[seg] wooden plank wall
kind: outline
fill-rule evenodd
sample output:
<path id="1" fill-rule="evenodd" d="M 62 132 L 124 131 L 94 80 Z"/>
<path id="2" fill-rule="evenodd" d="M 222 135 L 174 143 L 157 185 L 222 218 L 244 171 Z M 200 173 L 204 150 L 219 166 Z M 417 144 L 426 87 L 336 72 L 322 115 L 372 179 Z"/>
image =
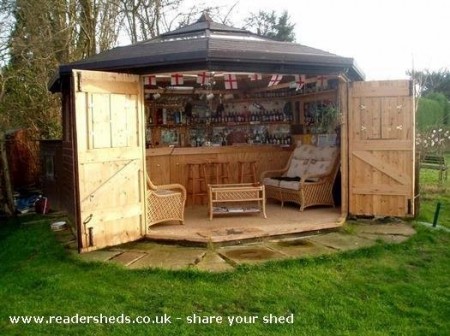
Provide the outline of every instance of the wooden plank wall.
<path id="1" fill-rule="evenodd" d="M 62 162 L 61 175 L 57 178 L 60 182 L 61 204 L 61 209 L 67 212 L 71 224 L 75 226 L 77 222 L 77 208 L 76 201 L 77 199 L 75 187 L 75 163 L 76 159 L 74 155 L 75 151 L 75 138 L 76 130 L 74 114 L 75 109 L 73 101 L 73 95 L 70 89 L 71 80 L 69 76 L 62 79 L 62 100 L 63 128 L 62 151 Z"/>
<path id="2" fill-rule="evenodd" d="M 220 161 L 229 162 L 230 179 L 229 183 L 237 183 L 239 180 L 238 161 L 256 161 L 257 169 L 257 180 L 263 171 L 284 168 L 293 149 L 276 146 L 226 146 L 228 147 L 207 148 L 203 147 L 199 148 L 176 148 L 171 151 L 167 149 L 161 148 L 147 150 L 147 171 L 154 184 L 180 183 L 190 190 L 190 186 L 187 185 L 187 163 L 197 162 Z M 250 182 L 248 178 L 243 182 Z M 195 176 L 198 176 L 197 171 Z"/>
<path id="3" fill-rule="evenodd" d="M 61 190 L 64 188 L 64 183 L 61 183 L 61 176 L 63 176 L 63 149 L 61 140 L 42 140 L 40 143 L 40 153 L 42 165 L 42 192 L 48 199 L 51 210 L 65 210 L 61 200 L 62 196 Z M 53 162 L 54 174 L 53 178 L 46 176 L 46 161 L 47 157 L 53 158 Z"/>

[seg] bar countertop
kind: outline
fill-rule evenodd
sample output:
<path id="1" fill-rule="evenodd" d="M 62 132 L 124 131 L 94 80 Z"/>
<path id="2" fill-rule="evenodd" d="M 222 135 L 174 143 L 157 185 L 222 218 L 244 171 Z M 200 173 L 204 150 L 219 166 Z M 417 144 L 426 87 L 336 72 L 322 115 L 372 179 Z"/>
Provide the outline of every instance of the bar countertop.
<path id="1" fill-rule="evenodd" d="M 284 151 L 290 151 L 294 148 L 292 146 L 270 145 L 251 145 L 243 144 L 241 145 L 224 146 L 182 147 L 166 147 L 150 148 L 146 149 L 146 156 L 182 155 L 209 154 L 224 154 L 228 153 L 245 152 L 261 152 Z"/>

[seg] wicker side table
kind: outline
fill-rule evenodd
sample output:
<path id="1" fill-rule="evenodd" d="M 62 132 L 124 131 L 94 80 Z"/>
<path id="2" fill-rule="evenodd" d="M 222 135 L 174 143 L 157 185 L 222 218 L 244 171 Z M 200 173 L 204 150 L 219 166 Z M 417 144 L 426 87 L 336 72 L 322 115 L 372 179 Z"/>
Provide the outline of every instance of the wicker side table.
<path id="1" fill-rule="evenodd" d="M 209 200 L 208 209 L 210 221 L 216 215 L 242 214 L 255 213 L 262 213 L 265 219 L 267 218 L 265 208 L 265 186 L 257 183 L 242 183 L 238 184 L 212 184 L 208 185 L 208 198 Z M 251 204 L 251 206 L 245 205 L 247 204 Z"/>

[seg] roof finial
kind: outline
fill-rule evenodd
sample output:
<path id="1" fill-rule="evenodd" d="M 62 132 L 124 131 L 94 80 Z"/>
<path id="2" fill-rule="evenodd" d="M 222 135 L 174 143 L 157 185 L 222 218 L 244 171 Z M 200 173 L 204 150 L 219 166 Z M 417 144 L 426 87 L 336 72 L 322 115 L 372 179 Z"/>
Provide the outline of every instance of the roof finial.
<path id="1" fill-rule="evenodd" d="M 204 11 L 200 17 L 197 22 L 213 22 L 213 21 L 209 15 L 207 11 Z"/>

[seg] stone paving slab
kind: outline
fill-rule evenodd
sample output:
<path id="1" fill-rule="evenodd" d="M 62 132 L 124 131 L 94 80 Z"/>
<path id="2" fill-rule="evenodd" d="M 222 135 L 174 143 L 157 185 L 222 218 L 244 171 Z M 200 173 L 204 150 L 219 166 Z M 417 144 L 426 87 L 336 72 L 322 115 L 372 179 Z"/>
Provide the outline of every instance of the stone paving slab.
<path id="1" fill-rule="evenodd" d="M 273 250 L 279 251 L 289 257 L 296 258 L 315 256 L 332 253 L 336 251 L 335 250 L 319 244 L 314 243 L 305 238 L 298 238 L 298 239 L 275 241 L 272 241 L 265 244 Z"/>
<path id="2" fill-rule="evenodd" d="M 150 241 L 140 240 L 139 241 L 131 242 L 127 243 L 117 246 L 118 249 L 123 250 L 146 251 L 155 249 L 159 249 L 162 247 L 167 246 L 165 245 Z"/>
<path id="3" fill-rule="evenodd" d="M 401 243 L 407 239 L 416 232 L 408 223 L 387 223 L 361 224 L 352 225 L 353 235 L 340 232 L 330 232 L 318 235 L 285 239 L 274 239 L 256 243 L 248 243 L 244 245 L 220 247 L 215 250 L 211 250 L 205 247 L 188 247 L 176 245 L 167 245 L 143 240 L 129 243 L 108 249 L 85 253 L 78 255 L 81 260 L 90 261 L 97 261 L 117 263 L 131 269 L 146 268 L 160 268 L 176 270 L 190 268 L 194 268 L 198 270 L 213 272 L 221 272 L 233 270 L 235 266 L 248 263 L 253 264 L 261 263 L 270 260 L 277 260 L 289 258 L 298 258 L 321 255 L 341 251 L 350 250 L 372 246 L 379 240 L 389 243 Z M 65 232 L 60 239 L 69 238 Z M 243 234 L 236 229 L 236 234 Z"/>
<path id="4" fill-rule="evenodd" d="M 83 260 L 84 261 L 99 261 L 104 262 L 123 252 L 119 251 L 103 250 L 97 250 L 99 251 L 95 251 L 79 254 L 77 254 L 79 258 Z"/>
<path id="5" fill-rule="evenodd" d="M 409 239 L 409 237 L 408 236 L 393 234 L 378 234 L 362 233 L 358 233 L 357 235 L 362 238 L 369 239 L 375 241 L 380 240 L 386 243 L 393 243 L 393 244 L 397 243 L 401 243 Z"/>
<path id="6" fill-rule="evenodd" d="M 371 246 L 375 244 L 375 241 L 358 237 L 357 235 L 343 234 L 334 232 L 315 236 L 311 236 L 306 239 L 316 244 L 319 244 L 331 248 L 344 251 L 347 250 L 352 250 Z"/>
<path id="7" fill-rule="evenodd" d="M 210 251 L 208 251 L 203 257 L 201 261 L 195 266 L 196 269 L 209 272 L 220 272 L 229 271 L 234 269 L 234 267 L 230 265 L 227 261 L 214 252 Z"/>
<path id="8" fill-rule="evenodd" d="M 255 245 L 240 246 L 236 246 L 224 247 L 217 250 L 218 254 L 233 264 L 255 263 L 259 263 L 264 262 L 270 260 L 281 259 L 286 258 L 286 255 L 278 251 L 270 249 L 262 244 L 253 244 Z"/>
<path id="9" fill-rule="evenodd" d="M 415 234 L 416 232 L 412 226 L 405 223 L 391 223 L 387 224 L 358 224 L 354 226 L 357 233 L 377 234 L 382 235 L 400 235 L 409 237 Z"/>
<path id="10" fill-rule="evenodd" d="M 128 268 L 134 269 L 141 268 L 162 268 L 175 270 L 176 269 L 184 269 L 195 265 L 201 261 L 207 250 L 199 248 L 192 248 L 184 247 L 163 245 L 159 248 L 152 249 L 146 252 L 144 257 L 129 265 Z"/>
<path id="11" fill-rule="evenodd" d="M 128 266 L 138 260 L 142 258 L 146 255 L 146 253 L 137 251 L 125 251 L 125 252 L 118 254 L 109 260 L 109 262 L 117 263 L 126 266 Z"/>

